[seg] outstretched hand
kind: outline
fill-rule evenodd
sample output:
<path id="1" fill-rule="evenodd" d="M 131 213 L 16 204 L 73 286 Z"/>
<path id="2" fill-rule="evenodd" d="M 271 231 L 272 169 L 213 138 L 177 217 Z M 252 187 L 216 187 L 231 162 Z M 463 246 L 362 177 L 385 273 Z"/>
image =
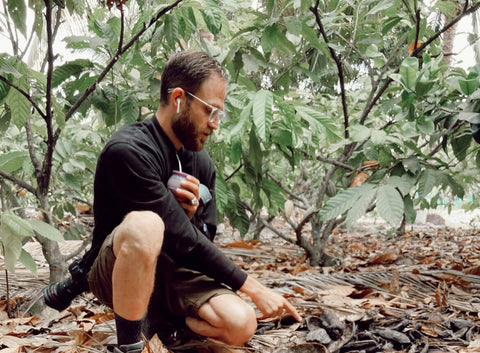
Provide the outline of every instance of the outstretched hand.
<path id="1" fill-rule="evenodd" d="M 240 290 L 249 296 L 255 304 L 262 314 L 262 316 L 258 319 L 263 319 L 283 316 L 285 314 L 293 316 L 298 322 L 302 322 L 302 318 L 293 305 L 281 295 L 264 286 L 252 277 L 248 276 L 246 281 Z"/>

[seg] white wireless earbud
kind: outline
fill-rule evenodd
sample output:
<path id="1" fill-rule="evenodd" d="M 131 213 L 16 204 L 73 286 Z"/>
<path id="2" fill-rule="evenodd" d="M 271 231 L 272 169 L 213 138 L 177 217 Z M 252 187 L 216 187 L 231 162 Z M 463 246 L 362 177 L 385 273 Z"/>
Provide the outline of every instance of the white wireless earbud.
<path id="1" fill-rule="evenodd" d="M 177 98 L 177 113 L 180 113 L 180 98 Z"/>

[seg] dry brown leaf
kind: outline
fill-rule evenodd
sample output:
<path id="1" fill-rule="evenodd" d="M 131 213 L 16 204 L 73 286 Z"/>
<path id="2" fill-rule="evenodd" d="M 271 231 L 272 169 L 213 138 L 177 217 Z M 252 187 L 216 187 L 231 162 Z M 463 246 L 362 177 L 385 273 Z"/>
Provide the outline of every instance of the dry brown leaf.
<path id="1" fill-rule="evenodd" d="M 475 266 L 469 267 L 463 270 L 464 273 L 467 274 L 473 275 L 480 276 L 480 265 Z"/>
<path id="2" fill-rule="evenodd" d="M 158 337 L 156 333 L 150 340 L 151 341 L 146 342 L 146 345 L 142 353 L 169 353 L 168 349 L 166 348 Z"/>
<path id="3" fill-rule="evenodd" d="M 389 264 L 395 262 L 398 258 L 397 254 L 392 252 L 389 252 L 379 255 L 373 259 L 370 263 L 371 264 L 377 265 L 382 264 Z"/>
<path id="4" fill-rule="evenodd" d="M 433 327 L 428 326 L 426 325 L 422 325 L 421 330 L 421 332 L 428 336 L 433 337 L 438 337 L 438 333 L 436 329 Z"/>
<path id="5" fill-rule="evenodd" d="M 435 299 L 438 307 L 441 308 L 448 307 L 448 288 L 445 282 L 439 282 L 437 289 L 435 293 Z"/>
<path id="6" fill-rule="evenodd" d="M 369 175 L 367 171 L 361 170 L 363 171 L 358 171 L 355 175 L 350 185 L 350 187 L 353 187 L 361 185 L 368 179 Z"/>

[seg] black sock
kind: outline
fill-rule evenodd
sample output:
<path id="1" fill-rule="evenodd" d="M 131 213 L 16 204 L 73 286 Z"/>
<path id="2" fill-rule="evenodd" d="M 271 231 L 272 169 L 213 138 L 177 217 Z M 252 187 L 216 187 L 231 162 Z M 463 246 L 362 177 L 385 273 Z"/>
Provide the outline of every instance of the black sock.
<path id="1" fill-rule="evenodd" d="M 125 319 L 115 313 L 115 319 L 117 334 L 118 346 L 136 343 L 142 340 L 142 326 L 143 320 L 133 321 Z"/>

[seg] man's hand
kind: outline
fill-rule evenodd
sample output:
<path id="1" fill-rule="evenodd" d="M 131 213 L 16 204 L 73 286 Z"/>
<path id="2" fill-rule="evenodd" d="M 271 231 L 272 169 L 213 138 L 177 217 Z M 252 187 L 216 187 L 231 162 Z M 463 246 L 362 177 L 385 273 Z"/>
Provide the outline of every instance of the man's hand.
<path id="1" fill-rule="evenodd" d="M 303 321 L 300 315 L 290 302 L 281 295 L 260 284 L 257 280 L 249 276 L 240 290 L 249 296 L 263 315 L 260 319 L 279 317 L 286 312 L 295 318 L 299 322 Z"/>
<path id="2" fill-rule="evenodd" d="M 198 179 L 188 174 L 187 179 L 181 182 L 181 188 L 176 189 L 176 193 L 175 195 L 181 206 L 186 212 L 189 219 L 192 219 L 197 210 L 200 201 L 199 194 L 199 187 L 200 183 Z"/>

